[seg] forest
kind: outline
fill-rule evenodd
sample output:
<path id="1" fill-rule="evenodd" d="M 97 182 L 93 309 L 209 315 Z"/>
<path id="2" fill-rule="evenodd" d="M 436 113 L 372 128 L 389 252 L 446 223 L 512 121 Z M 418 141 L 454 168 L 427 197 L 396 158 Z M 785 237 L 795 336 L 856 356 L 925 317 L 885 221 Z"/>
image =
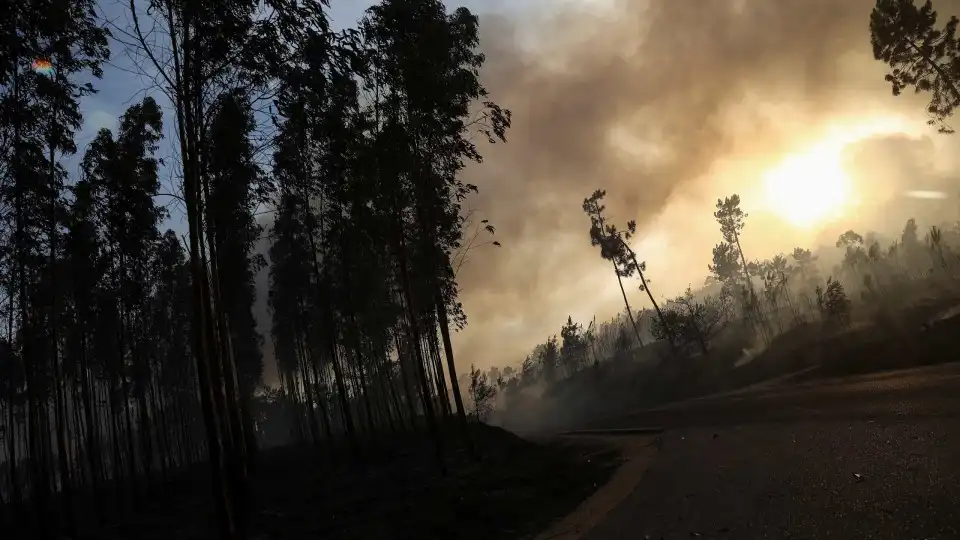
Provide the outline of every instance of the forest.
<path id="1" fill-rule="evenodd" d="M 5 522 L 43 537 L 80 534 L 116 522 L 188 471 L 208 469 L 216 527 L 226 539 L 242 533 L 256 454 L 271 441 L 263 416 L 279 407 L 284 441 L 308 442 L 334 460 L 354 461 L 383 434 L 407 430 L 431 432 L 437 469 L 446 472 L 443 429 L 467 434 L 465 410 L 455 376 L 448 386 L 444 373 L 457 373 L 449 332 L 466 324 L 450 262 L 463 237 L 462 200 L 478 188 L 460 180 L 466 163 L 481 161 L 480 143 L 504 142 L 511 115 L 492 100 L 479 80 L 478 18 L 466 9 L 448 10 L 440 1 L 385 1 L 370 8 L 353 29 L 332 31 L 325 1 L 129 2 L 121 19 L 108 19 L 94 0 L 13 4 L 3 31 L 0 144 L 2 327 L 0 334 L 0 431 L 3 441 L 0 495 Z M 77 147 L 81 100 L 104 86 L 103 69 L 119 53 L 134 56 L 146 88 L 111 129 L 102 129 L 86 147 Z M 252 312 L 255 274 L 269 263 L 270 334 L 259 336 Z M 264 385 L 263 340 L 272 339 L 280 378 L 275 389 Z M 172 207 L 187 218 L 187 234 L 160 229 Z M 176 159 L 165 163 L 160 153 L 164 133 L 172 133 Z M 161 171 L 171 171 L 177 189 L 163 193 Z M 263 235 L 270 239 L 266 258 L 253 249 Z M 268 229 L 256 218 L 263 211 L 273 215 Z"/>
<path id="2" fill-rule="evenodd" d="M 712 263 L 701 287 L 658 302 L 645 275 L 646 263 L 637 260 L 629 241 L 637 226 L 631 221 L 622 232 L 604 216 L 604 191 L 597 191 L 583 202 L 590 219 L 590 237 L 604 259 L 611 261 L 624 301 L 624 310 L 612 319 L 598 324 L 595 318 L 585 326 L 569 317 L 558 333 L 535 347 L 521 362 L 461 376 L 474 408 L 501 425 L 522 432 L 569 427 L 598 414 L 725 390 L 829 361 L 820 350 L 805 360 L 802 356 L 829 343 L 840 348 L 832 355 L 860 356 L 861 340 L 887 344 L 904 339 L 915 340 L 933 326 L 960 314 L 960 222 L 930 225 L 924 231 L 912 217 L 905 223 L 898 239 L 870 231 L 862 235 L 850 229 L 838 237 L 834 245 L 811 250 L 802 247 L 763 260 L 747 259 L 739 240 L 750 231 L 737 194 L 717 200 L 715 216 L 719 242 L 712 250 Z M 645 296 L 652 307 L 633 311 L 627 291 Z M 943 350 L 928 362 L 950 361 L 949 350 Z M 859 369 L 875 369 L 884 363 L 882 358 L 872 358 L 872 363 Z M 906 367 L 916 356 L 911 355 L 890 367 Z M 904 352 L 895 347 L 887 355 Z"/>
<path id="3" fill-rule="evenodd" d="M 738 239 L 750 230 L 736 195 L 717 201 L 719 239 L 705 286 L 664 302 L 645 278 L 646 264 L 630 245 L 640 230 L 634 220 L 619 229 L 605 213 L 602 189 L 584 200 L 584 236 L 613 267 L 624 296 L 624 316 L 585 328 L 571 319 L 521 364 L 487 372 L 458 364 L 450 334 L 468 325 L 455 274 L 479 234 L 493 239 L 495 225 L 468 212 L 463 203 L 482 188 L 464 181 L 465 167 L 482 167 L 484 147 L 507 142 L 513 116 L 483 85 L 478 17 L 465 8 L 450 9 L 439 0 L 380 0 L 347 30 L 332 30 L 327 0 L 137 0 L 115 3 L 110 16 L 96 0 L 10 3 L 0 39 L 0 445 L 0 513 L 4 532 L 34 538 L 332 538 L 511 537 L 531 532 L 587 495 L 608 474 L 612 457 L 600 451 L 538 445 L 485 425 L 487 421 L 524 431 L 554 402 L 582 416 L 549 413 L 557 421 L 585 419 L 610 378 L 618 379 L 624 392 L 661 401 L 703 391 L 701 380 L 721 380 L 717 371 L 773 353 L 790 335 L 803 344 L 903 320 L 893 312 L 937 293 L 938 302 L 959 297 L 960 233 L 951 226 L 907 224 L 897 241 L 849 231 L 836 241 L 842 262 L 828 270 L 805 248 L 767 260 L 749 259 Z M 120 55 L 131 59 L 141 87 L 115 125 L 81 143 L 82 101 L 114 82 L 103 76 Z M 935 92 L 933 113 L 942 121 L 953 109 L 939 76 L 928 69 L 892 81 L 895 93 L 909 85 Z M 955 19 L 945 34 L 934 30 L 927 3 L 928 62 L 953 54 Z M 267 294 L 271 324 L 260 332 L 252 309 L 258 294 Z M 653 308 L 638 311 L 628 304 L 635 278 Z M 273 344 L 278 380 L 266 382 L 263 346 Z M 912 63 L 901 47 L 884 57 L 882 42 L 876 56 L 895 67 Z M 269 272 L 269 291 L 257 291 L 255 276 Z M 874 30 L 875 38 L 896 42 L 899 34 Z M 177 216 L 185 220 L 183 231 L 166 229 Z M 543 511 L 518 504 L 535 497 Z M 476 510 L 485 503 L 499 520 Z"/>

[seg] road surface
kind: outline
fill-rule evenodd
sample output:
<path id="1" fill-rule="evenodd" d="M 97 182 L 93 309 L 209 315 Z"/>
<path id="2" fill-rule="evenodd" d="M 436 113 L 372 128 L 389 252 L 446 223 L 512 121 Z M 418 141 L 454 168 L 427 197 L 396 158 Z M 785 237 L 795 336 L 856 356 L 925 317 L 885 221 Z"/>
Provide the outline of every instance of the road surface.
<path id="1" fill-rule="evenodd" d="M 593 428 L 665 427 L 656 456 L 634 491 L 584 536 L 588 540 L 721 538 L 728 539 L 948 540 L 960 539 L 960 363 L 921 369 L 774 387 L 692 401 L 596 424 Z"/>

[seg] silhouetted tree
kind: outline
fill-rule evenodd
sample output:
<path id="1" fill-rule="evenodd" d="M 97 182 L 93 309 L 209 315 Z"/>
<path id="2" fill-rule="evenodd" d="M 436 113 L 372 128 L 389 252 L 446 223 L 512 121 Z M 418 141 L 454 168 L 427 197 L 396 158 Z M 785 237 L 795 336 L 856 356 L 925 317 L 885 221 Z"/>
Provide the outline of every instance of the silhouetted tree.
<path id="1" fill-rule="evenodd" d="M 839 281 L 828 278 L 825 290 L 822 295 L 822 305 L 828 318 L 837 321 L 843 326 L 849 326 L 851 305 L 843 286 Z"/>
<path id="2" fill-rule="evenodd" d="M 753 323 L 755 327 L 765 339 L 770 340 L 767 334 L 766 323 L 761 312 L 751 277 L 750 268 L 745 257 L 740 240 L 742 232 L 745 227 L 745 219 L 749 216 L 740 209 L 740 198 L 738 194 L 733 195 L 717 200 L 714 216 L 720 227 L 724 242 L 730 246 L 729 248 L 719 248 L 719 253 L 715 248 L 715 257 L 720 256 L 720 260 L 715 259 L 714 267 L 717 267 L 717 262 L 722 263 L 721 268 L 725 274 L 731 272 L 733 267 L 730 261 L 732 248 L 736 248 L 735 253 L 739 254 L 745 283 L 744 300 L 744 313 L 752 314 Z"/>
<path id="3" fill-rule="evenodd" d="M 929 0 L 918 7 L 914 0 L 878 0 L 870 16 L 871 41 L 875 58 L 889 65 L 891 70 L 884 78 L 890 83 L 894 95 L 898 95 L 908 86 L 914 87 L 916 92 L 931 92 L 931 98 L 926 111 L 931 115 L 929 125 L 937 125 L 941 133 L 953 133 L 952 128 L 945 123 L 960 102 L 960 90 L 957 85 L 960 71 L 960 46 L 956 34 L 958 19 L 952 15 L 941 29 L 936 27 L 938 15 Z"/>
<path id="4" fill-rule="evenodd" d="M 578 371 L 586 361 L 586 357 L 589 341 L 589 335 L 584 332 L 582 325 L 573 321 L 572 317 L 568 316 L 568 320 L 561 329 L 560 335 L 561 339 L 561 347 L 560 352 L 561 362 L 565 369 L 568 375 Z"/>
<path id="5" fill-rule="evenodd" d="M 606 259 L 612 260 L 619 279 L 623 277 L 629 277 L 636 273 L 641 281 L 640 289 L 648 294 L 648 298 L 658 316 L 663 319 L 660 308 L 651 291 L 644 273 L 647 263 L 638 261 L 636 254 L 627 242 L 636 235 L 636 221 L 632 220 L 628 222 L 626 230 L 622 232 L 618 230 L 616 226 L 608 223 L 603 215 L 605 208 L 601 203 L 607 192 L 598 189 L 583 204 L 583 210 L 591 217 L 591 244 L 601 246 L 601 256 Z M 639 344 L 643 345 L 631 311 L 627 304 L 628 314 L 633 325 Z M 620 281 L 625 303 L 627 299 Z"/>
<path id="6" fill-rule="evenodd" d="M 248 453 L 255 450 L 251 404 L 255 388 L 261 384 L 263 375 L 262 338 L 258 333 L 252 311 L 255 298 L 254 277 L 265 264 L 262 256 L 252 253 L 262 230 L 253 215 L 259 205 L 266 202 L 263 174 L 256 160 L 253 136 L 255 125 L 249 101 L 241 92 L 232 92 L 222 96 L 216 105 L 216 114 L 211 123 L 205 158 L 209 183 L 208 201 L 205 206 L 207 223 L 212 233 L 211 256 L 216 256 L 219 278 L 220 295 L 229 341 L 225 345 L 231 349 L 235 363 L 240 415 L 242 419 L 238 442 L 246 445 Z"/>
<path id="7" fill-rule="evenodd" d="M 473 404 L 473 413 L 479 422 L 485 422 L 493 408 L 493 402 L 497 393 L 497 388 L 482 371 L 471 365 L 469 379 L 469 389 L 471 400 Z"/>
<path id="8" fill-rule="evenodd" d="M 724 328 L 730 317 L 732 310 L 732 299 L 729 295 L 724 293 L 708 296 L 701 300 L 696 298 L 692 290 L 688 287 L 684 294 L 679 296 L 668 302 L 664 309 L 664 314 L 671 330 L 684 345 L 693 343 L 704 354 L 709 353 L 709 344 L 717 334 Z M 663 339 L 667 337 L 667 330 L 662 324 L 659 319 L 655 319 L 651 330 L 658 338 Z"/>
<path id="9" fill-rule="evenodd" d="M 600 247 L 602 259 L 610 260 L 613 265 L 625 306 L 626 311 L 638 343 L 642 348 L 643 342 L 639 333 L 629 301 L 624 288 L 622 279 L 624 275 L 618 262 L 618 255 L 622 250 L 618 243 L 608 236 L 606 219 L 603 213 L 606 207 L 601 203 L 607 192 L 601 190 L 597 190 L 589 197 L 584 200 L 582 207 L 584 212 L 590 217 L 591 223 L 590 233 L 591 245 Z"/>

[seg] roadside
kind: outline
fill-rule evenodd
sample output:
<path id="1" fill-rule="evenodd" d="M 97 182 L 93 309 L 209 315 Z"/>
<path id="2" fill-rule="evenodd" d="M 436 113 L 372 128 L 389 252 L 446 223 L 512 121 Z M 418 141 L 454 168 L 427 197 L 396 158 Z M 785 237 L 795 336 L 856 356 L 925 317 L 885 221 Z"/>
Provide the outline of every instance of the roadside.
<path id="1" fill-rule="evenodd" d="M 598 525 L 636 489 L 654 458 L 657 452 L 659 436 L 626 434 L 622 435 L 599 435 L 565 435 L 560 438 L 572 442 L 589 441 L 599 445 L 605 445 L 618 449 L 622 463 L 613 474 L 607 483 L 603 485 L 571 513 L 564 517 L 536 536 L 534 540 L 580 540 Z"/>
<path id="2" fill-rule="evenodd" d="M 566 538 L 581 540 L 652 539 L 656 540 L 794 538 L 901 540 L 905 538 L 952 540 L 960 538 L 960 461 L 960 433 L 953 429 L 960 418 L 960 363 L 756 390 L 750 393 L 682 403 L 655 416 L 643 413 L 608 422 L 606 429 L 625 429 L 658 421 L 669 429 L 657 438 L 661 450 L 648 463 L 632 491 L 587 530 Z"/>
<path id="3" fill-rule="evenodd" d="M 911 538 L 930 540 L 953 540 L 960 538 L 958 506 L 955 501 L 960 497 L 960 475 L 955 457 L 960 449 L 960 438 L 951 428 L 956 418 L 904 422 L 820 419 L 807 422 L 671 430 L 663 438 L 663 450 L 646 470 L 641 483 L 580 540 L 654 539 L 658 540 L 794 538 L 900 540 Z"/>

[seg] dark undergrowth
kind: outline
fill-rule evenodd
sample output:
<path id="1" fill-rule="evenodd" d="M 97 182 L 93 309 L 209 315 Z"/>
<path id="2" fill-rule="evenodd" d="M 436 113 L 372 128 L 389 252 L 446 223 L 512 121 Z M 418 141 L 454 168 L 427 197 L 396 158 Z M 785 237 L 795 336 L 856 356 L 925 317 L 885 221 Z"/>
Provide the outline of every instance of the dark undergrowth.
<path id="1" fill-rule="evenodd" d="M 540 443 L 528 441 L 498 428 L 472 424 L 470 434 L 477 459 L 473 458 L 454 429 L 444 440 L 447 474 L 442 476 L 430 437 L 407 435 L 380 439 L 358 459 L 347 462 L 348 448 L 333 449 L 309 446 L 287 446 L 262 452 L 252 478 L 252 501 L 241 516 L 248 521 L 251 539 L 289 539 L 308 538 L 372 540 L 389 539 L 506 539 L 530 537 L 572 510 L 606 480 L 620 460 L 614 450 L 585 443 Z M 129 500 L 129 518 L 83 534 L 81 538 L 116 539 L 215 539 L 209 480 L 206 468 L 198 468 L 165 486 L 162 494 L 135 501 Z M 79 513 L 94 519 L 93 500 L 79 501 Z M 34 538 L 23 527 L 13 538 Z M 101 503 L 114 505 L 121 501 L 101 499 Z"/>

